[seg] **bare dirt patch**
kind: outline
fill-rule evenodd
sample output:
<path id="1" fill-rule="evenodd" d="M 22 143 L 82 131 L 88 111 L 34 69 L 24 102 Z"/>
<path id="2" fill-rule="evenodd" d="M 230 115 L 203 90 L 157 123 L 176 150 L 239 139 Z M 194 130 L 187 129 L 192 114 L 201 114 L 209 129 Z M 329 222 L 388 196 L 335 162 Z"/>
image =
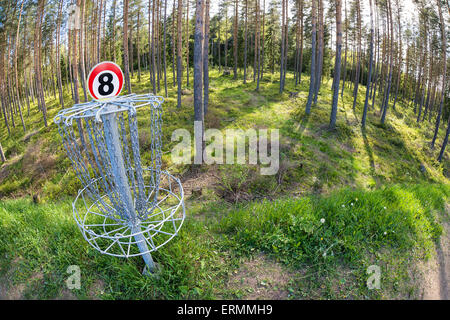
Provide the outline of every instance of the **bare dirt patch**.
<path id="1" fill-rule="evenodd" d="M 101 280 L 97 280 L 90 286 L 89 291 L 89 295 L 92 299 L 97 300 L 99 299 L 98 296 L 103 294 L 104 293 L 105 283 Z"/>
<path id="2" fill-rule="evenodd" d="M 422 276 L 420 280 L 421 294 L 421 299 L 426 300 L 446 300 L 450 299 L 450 290 L 449 286 L 450 280 L 450 203 L 446 203 L 446 212 L 444 217 L 442 217 L 442 224 L 444 231 L 440 239 L 439 243 L 436 244 L 436 254 L 428 261 L 420 266 Z"/>
<path id="3" fill-rule="evenodd" d="M 196 170 L 192 169 L 185 173 L 181 178 L 182 183 L 184 192 L 187 197 L 193 196 L 197 196 L 202 194 L 202 190 L 205 189 L 211 188 L 217 184 L 218 180 L 217 174 L 213 167 L 207 171 L 203 172 Z"/>
<path id="4" fill-rule="evenodd" d="M 23 158 L 23 171 L 31 176 L 36 180 L 41 179 L 46 179 L 50 174 L 52 169 L 53 170 L 56 163 L 56 156 L 53 154 L 48 154 L 43 151 L 43 147 L 42 142 L 38 142 L 29 146 L 26 151 Z"/>
<path id="5" fill-rule="evenodd" d="M 240 268 L 231 275 L 226 288 L 239 294 L 241 299 L 250 300 L 256 299 L 267 300 L 269 299 L 280 300 L 288 298 L 288 292 L 287 288 L 290 281 L 294 276 L 294 274 L 286 269 L 278 263 L 270 259 L 263 254 L 259 254 L 252 259 L 244 262 Z"/>
<path id="6" fill-rule="evenodd" d="M 20 258 L 16 258 L 12 261 L 11 266 L 4 276 L 0 277 L 0 300 L 17 300 L 22 299 L 25 288 L 25 284 L 22 283 L 14 285 L 11 280 L 19 267 L 18 266 L 22 259 Z"/>

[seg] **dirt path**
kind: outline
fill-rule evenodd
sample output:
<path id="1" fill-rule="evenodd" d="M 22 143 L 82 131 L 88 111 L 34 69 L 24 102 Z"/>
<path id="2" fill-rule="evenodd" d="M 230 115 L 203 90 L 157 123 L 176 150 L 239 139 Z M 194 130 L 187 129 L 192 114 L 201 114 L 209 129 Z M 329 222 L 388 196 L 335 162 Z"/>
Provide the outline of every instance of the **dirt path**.
<path id="1" fill-rule="evenodd" d="M 442 220 L 442 225 L 444 230 L 439 243 L 436 246 L 436 256 L 430 261 L 427 269 L 424 273 L 424 278 L 422 284 L 422 293 L 421 298 L 425 300 L 450 300 L 450 289 L 449 285 L 450 281 L 450 204 L 446 204 L 446 215 Z"/>

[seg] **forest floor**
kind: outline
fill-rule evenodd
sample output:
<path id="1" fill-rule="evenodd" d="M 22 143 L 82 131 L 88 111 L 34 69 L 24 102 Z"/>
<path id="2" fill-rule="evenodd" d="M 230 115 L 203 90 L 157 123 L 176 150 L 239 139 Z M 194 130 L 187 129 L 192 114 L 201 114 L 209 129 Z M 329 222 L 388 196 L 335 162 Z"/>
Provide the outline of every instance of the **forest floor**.
<path id="1" fill-rule="evenodd" d="M 143 262 L 140 258 L 122 259 L 101 255 L 86 243 L 72 218 L 72 202 L 80 185 L 64 152 L 53 118 L 61 108 L 52 95 L 47 97 L 49 127 L 45 128 L 35 104 L 31 106 L 27 135 L 23 135 L 19 120 L 9 137 L 4 124 L 0 124 L 0 138 L 8 161 L 0 167 L 0 298 L 50 299 L 59 298 L 90 299 L 200 299 L 228 298 L 233 299 L 414 299 L 444 296 L 447 289 L 449 234 L 450 161 L 448 150 L 441 164 L 436 159 L 445 128 L 441 127 L 435 150 L 429 148 L 433 124 L 426 120 L 417 125 L 412 109 L 400 101 L 395 110 L 389 109 L 386 124 L 381 126 L 379 119 L 379 102 L 369 111 L 366 131 L 359 127 L 366 87 L 361 86 L 356 110 L 352 110 L 351 88 L 345 86 L 344 99 L 339 101 L 337 127 L 335 131 L 327 130 L 331 101 L 331 79 L 323 82 L 317 104 L 308 117 L 303 113 L 309 86 L 308 76 L 302 75 L 302 83 L 296 88 L 289 73 L 285 93 L 279 94 L 278 74 L 266 74 L 257 93 L 251 80 L 246 84 L 212 70 L 210 76 L 210 105 L 205 127 L 221 129 L 276 128 L 280 130 L 280 169 L 275 176 L 260 176 L 258 165 L 204 165 L 199 171 L 190 165 L 178 165 L 171 162 L 170 151 L 176 143 L 170 140 L 173 129 L 184 128 L 193 132 L 193 91 L 185 88 L 180 111 L 176 106 L 176 91 L 169 77 L 169 96 L 164 104 L 163 149 L 163 167 L 182 180 L 186 202 L 186 220 L 178 236 L 153 255 L 162 268 L 159 278 L 142 277 Z M 68 290 L 65 283 L 68 265 L 79 265 L 82 273 L 80 290 Z M 381 288 L 372 290 L 367 287 L 368 269 L 372 264 L 381 268 Z M 136 73 L 132 79 L 134 92 L 148 92 L 149 74 L 144 72 L 139 83 Z M 289 98 L 289 92 L 299 92 L 298 98 Z M 139 134 L 149 137 L 144 128 Z"/>

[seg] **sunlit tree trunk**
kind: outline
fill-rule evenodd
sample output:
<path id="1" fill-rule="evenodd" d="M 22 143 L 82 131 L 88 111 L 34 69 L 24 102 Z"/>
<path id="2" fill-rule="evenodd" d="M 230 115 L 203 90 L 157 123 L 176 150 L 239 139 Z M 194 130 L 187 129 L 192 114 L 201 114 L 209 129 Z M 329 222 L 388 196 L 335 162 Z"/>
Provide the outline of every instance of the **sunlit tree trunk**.
<path id="1" fill-rule="evenodd" d="M 245 26 L 244 27 L 244 47 L 245 45 L 244 52 L 244 78 L 243 83 L 245 84 L 247 80 L 247 61 L 248 41 L 248 0 L 245 0 L 245 11 L 244 22 Z"/>
<path id="2" fill-rule="evenodd" d="M 355 108 L 358 96 L 358 91 L 360 78 L 361 66 L 361 40 L 362 36 L 361 23 L 361 15 L 360 4 L 360 0 L 356 0 L 357 18 L 358 40 L 357 59 L 357 63 L 354 83 L 353 102 L 353 110 L 355 110 Z"/>
<path id="3" fill-rule="evenodd" d="M 48 127 L 47 120 L 47 110 L 44 97 L 44 93 L 42 79 L 42 69 L 41 52 L 41 48 L 42 28 L 41 28 L 44 12 L 45 0 L 39 0 L 38 2 L 37 17 L 35 25 L 34 38 L 34 64 L 36 80 L 38 101 L 39 108 L 43 114 L 43 118 L 45 127 Z"/>
<path id="4" fill-rule="evenodd" d="M 369 98 L 371 83 L 372 72 L 373 58 L 373 53 L 374 31 L 374 26 L 373 15 L 372 0 L 369 0 L 370 10 L 370 34 L 369 55 L 369 63 L 367 80 L 366 89 L 366 93 L 364 106 L 362 120 L 361 122 L 362 128 L 365 128 L 367 114 L 368 108 Z"/>
<path id="5" fill-rule="evenodd" d="M 167 78 L 167 70 L 166 51 L 166 45 L 167 47 L 166 40 L 166 31 L 167 25 L 166 27 L 167 13 L 167 0 L 164 0 L 164 25 L 163 29 L 164 27 L 163 33 L 164 31 L 163 40 L 164 44 L 163 45 L 163 53 L 164 73 L 164 79 L 165 93 L 165 97 L 168 97 Z M 139 29 L 139 23 L 138 25 L 138 31 Z"/>
<path id="6" fill-rule="evenodd" d="M 202 62 L 203 56 L 203 37 L 204 29 L 203 22 L 204 0 L 196 0 L 195 20 L 194 43 L 194 120 L 202 123 L 201 141 L 196 141 L 196 159 L 201 160 L 196 162 L 197 164 L 203 162 L 203 152 L 204 130 L 204 107 L 202 103 L 202 86 L 203 82 L 202 75 L 203 66 Z M 195 139 L 199 138 L 197 135 Z"/>
<path id="7" fill-rule="evenodd" d="M 18 64 L 17 58 L 18 56 L 19 40 L 19 36 L 20 24 L 22 15 L 23 7 L 25 1 L 23 0 L 22 1 L 22 2 L 20 10 L 19 17 L 17 25 L 16 39 L 14 54 L 14 58 L 15 64 L 14 62 L 15 68 L 15 82 L 17 98 L 18 108 L 23 128 L 23 131 L 26 132 L 26 128 L 23 117 L 21 104 L 20 103 L 19 91 L 18 72 L 17 64 Z"/>
<path id="8" fill-rule="evenodd" d="M 181 80 L 183 67 L 182 64 L 182 20 L 183 4 L 183 0 L 178 0 L 178 4 L 177 25 L 177 81 L 178 87 L 177 94 L 178 92 L 177 101 L 177 107 L 181 109 L 181 94 L 182 78 Z"/>
<path id="9" fill-rule="evenodd" d="M 284 60 L 285 62 L 284 55 L 285 57 L 284 51 L 286 50 L 285 45 L 285 30 L 284 26 L 285 20 L 285 9 L 286 3 L 284 3 L 288 0 L 282 0 L 281 9 L 282 12 L 281 17 L 281 44 L 280 65 L 280 80 L 279 93 L 282 93 L 284 89 L 283 87 L 284 71 L 285 70 L 284 65 Z M 314 3 L 317 0 L 313 0 Z"/>
<path id="10" fill-rule="evenodd" d="M 400 15 L 401 9 L 399 1 L 401 0 L 396 0 L 397 8 L 397 14 L 398 34 L 398 41 L 399 45 L 398 54 L 398 68 L 396 85 L 395 96 L 393 106 L 393 110 L 395 110 L 396 103 L 397 101 L 400 84 L 402 65 L 403 61 L 402 44 L 401 21 Z"/>
<path id="11" fill-rule="evenodd" d="M 103 0 L 100 0 L 100 2 L 98 12 L 98 17 L 97 40 L 97 63 L 99 63 L 101 58 L 100 56 L 101 44 L 101 24 L 102 18 L 101 20 L 102 14 L 103 4 Z M 125 14 L 125 3 L 128 7 L 128 0 L 124 0 L 124 16 Z M 125 20 L 125 15 L 124 17 L 124 22 Z M 128 16 L 126 19 L 128 20 Z M 128 8 L 127 11 L 128 13 Z"/>
<path id="12" fill-rule="evenodd" d="M 333 84 L 333 88 L 332 93 L 333 91 L 332 107 L 330 121 L 330 129 L 334 129 L 336 124 L 337 109 L 339 94 L 340 75 L 341 69 L 341 61 L 342 39 L 342 23 L 341 19 L 342 13 L 342 4 L 341 0 L 336 0 L 336 52 L 334 69 Z"/>
<path id="13" fill-rule="evenodd" d="M 311 46 L 311 71 L 309 93 L 305 111 L 308 116 L 310 114 L 312 102 L 314 94 L 316 69 L 316 58 L 315 60 L 316 54 L 316 21 L 317 17 L 316 12 L 316 0 L 312 0 L 312 21 L 311 19 L 312 26 L 311 37 L 312 35 Z"/>
<path id="14" fill-rule="evenodd" d="M 385 122 L 388 107 L 389 103 L 389 98 L 392 80 L 393 55 L 393 24 L 392 15 L 391 0 L 387 0 L 388 14 L 388 19 L 390 26 L 390 46 L 389 53 L 390 51 L 389 58 L 389 75 L 388 80 L 385 97 L 384 100 L 385 100 L 382 114 L 381 119 L 381 123 L 384 124 Z"/>
<path id="15" fill-rule="evenodd" d="M 209 53 L 209 40 L 210 18 L 210 0 L 205 0 L 204 19 L 204 38 L 203 43 L 204 41 L 203 48 L 203 83 L 204 95 L 203 104 L 204 114 L 205 116 L 208 110 L 209 98 L 209 59 L 208 61 Z"/>
<path id="16" fill-rule="evenodd" d="M 173 87 L 175 87 L 176 83 L 176 77 L 175 73 L 176 67 L 176 47 L 175 43 L 176 35 L 176 25 L 175 21 L 176 15 L 176 2 L 177 1 L 173 0 L 172 19 L 172 37 L 171 41 L 172 45 L 172 69 L 173 83 Z"/>
<path id="17" fill-rule="evenodd" d="M 260 81 L 260 74 L 261 58 L 260 37 L 260 0 L 256 0 L 256 28 L 255 39 L 256 43 L 255 45 L 255 49 L 257 52 L 257 80 L 256 91 L 259 91 Z"/>
<path id="18" fill-rule="evenodd" d="M 139 84 L 141 80 L 141 68 L 140 49 L 140 38 L 139 34 L 140 26 L 140 7 L 138 7 L 137 17 L 136 44 L 137 57 L 138 69 L 138 80 Z M 165 45 L 165 38 L 164 39 L 164 47 Z M 165 18 L 164 20 L 164 27 L 165 25 Z M 165 37 L 165 33 L 164 36 Z"/>
<path id="19" fill-rule="evenodd" d="M 80 66 L 81 78 L 81 82 L 83 90 L 84 98 L 84 102 L 88 101 L 87 100 L 86 80 L 85 69 L 84 47 L 83 44 L 83 34 L 85 26 L 85 8 L 86 0 L 82 0 L 80 19 L 80 29 L 79 46 Z"/>
<path id="20" fill-rule="evenodd" d="M 124 65 L 125 81 L 128 94 L 132 94 L 131 87 L 130 77 L 129 70 L 129 66 L 128 45 L 128 10 L 129 2 L 128 0 L 124 0 L 123 7 L 123 36 L 124 58 Z"/>
<path id="21" fill-rule="evenodd" d="M 445 97 L 445 91 L 447 83 L 446 82 L 446 74 L 447 68 L 446 53 L 447 49 L 446 42 L 446 38 L 445 23 L 442 12 L 441 4 L 441 0 L 436 0 L 438 8 L 441 34 L 442 48 L 442 53 L 441 57 L 443 65 L 441 92 L 440 102 L 437 116 L 433 138 L 431 144 L 431 148 L 435 148 L 434 147 L 438 132 L 443 108 Z M 447 132 L 446 137 L 448 141 L 448 133 L 449 129 L 447 127 Z M 450 116 L 449 118 L 449 124 L 450 122 Z M 444 148 L 445 150 L 445 145 Z"/>
<path id="22" fill-rule="evenodd" d="M 314 102 L 312 103 L 317 104 L 318 94 L 320 89 L 322 73 L 323 58 L 324 36 L 324 31 L 323 0 L 319 0 L 318 3 L 319 4 L 318 9 L 318 40 L 317 45 L 318 49 L 316 55 L 317 56 L 316 65 L 315 87 Z"/>
<path id="23" fill-rule="evenodd" d="M 235 0 L 235 11 L 233 31 L 233 46 L 234 64 L 233 68 L 234 76 L 234 80 L 238 79 L 237 78 L 237 74 L 238 54 L 238 38 L 237 40 L 238 32 L 238 0 Z"/>
<path id="24" fill-rule="evenodd" d="M 189 4 L 190 0 L 187 0 L 187 4 L 186 21 L 186 35 L 185 39 L 186 43 L 186 79 L 187 83 L 186 84 L 188 88 L 189 86 L 189 62 L 190 58 L 189 49 Z"/>
<path id="25" fill-rule="evenodd" d="M 344 4 L 345 24 L 345 51 L 344 55 L 343 74 L 343 82 L 341 92 L 341 98 L 343 98 L 343 94 L 345 86 L 346 77 L 347 71 L 347 60 L 348 40 L 348 27 L 347 12 L 346 2 L 348 1 L 344 0 Z"/>
<path id="26" fill-rule="evenodd" d="M 262 79 L 264 74 L 264 70 L 265 52 L 265 0 L 263 0 L 262 19 L 262 37 L 260 37 L 261 41 L 261 56 L 260 61 L 261 59 L 260 66 L 261 70 L 260 79 Z"/>

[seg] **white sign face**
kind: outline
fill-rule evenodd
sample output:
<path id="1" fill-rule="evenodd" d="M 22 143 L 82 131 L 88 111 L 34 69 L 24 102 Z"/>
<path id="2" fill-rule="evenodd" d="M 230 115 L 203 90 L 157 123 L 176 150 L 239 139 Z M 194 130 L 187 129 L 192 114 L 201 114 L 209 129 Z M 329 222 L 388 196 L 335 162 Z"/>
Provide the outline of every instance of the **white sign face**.
<path id="1" fill-rule="evenodd" d="M 115 96 L 119 95 L 123 87 L 123 81 L 124 79 L 122 71 L 118 65 L 112 62 L 103 62 L 96 65 L 91 71 L 87 79 L 88 87 L 90 95 L 96 100 L 98 100 L 115 97 Z"/>

